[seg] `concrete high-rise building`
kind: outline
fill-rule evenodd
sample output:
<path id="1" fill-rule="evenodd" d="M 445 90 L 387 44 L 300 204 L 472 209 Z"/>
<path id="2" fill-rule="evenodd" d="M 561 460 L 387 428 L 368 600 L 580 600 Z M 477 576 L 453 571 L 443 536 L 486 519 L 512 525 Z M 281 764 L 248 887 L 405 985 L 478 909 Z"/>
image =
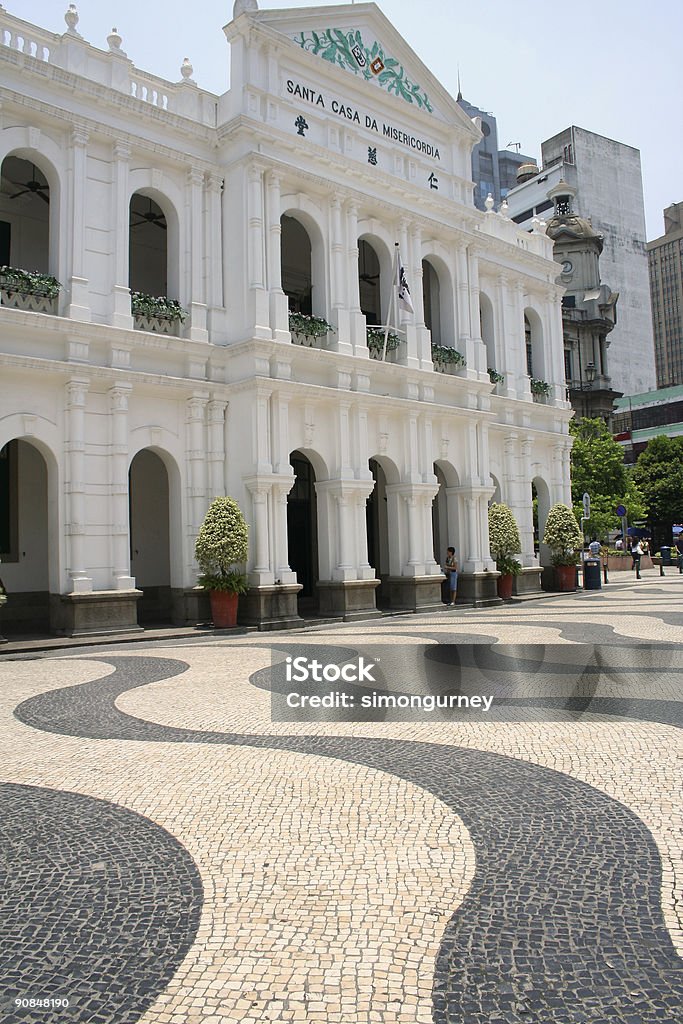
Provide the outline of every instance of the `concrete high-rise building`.
<path id="1" fill-rule="evenodd" d="M 498 141 L 497 122 L 495 116 L 463 99 L 461 92 L 458 92 L 457 102 L 467 115 L 480 125 L 483 138 L 472 150 L 472 178 L 475 184 L 474 195 L 475 207 L 484 211 L 487 195 L 492 194 L 496 208 L 516 184 L 517 171 L 521 165 L 535 162 L 532 158 L 518 152 L 519 144 L 513 143 L 514 149 L 499 150 Z"/>
<path id="2" fill-rule="evenodd" d="M 657 387 L 662 388 L 683 383 L 683 201 L 664 209 L 664 235 L 647 243 L 651 294 Z"/>
<path id="3" fill-rule="evenodd" d="M 507 198 L 512 219 L 522 227 L 531 227 L 532 220 L 548 209 L 548 193 L 562 179 L 577 189 L 574 204 L 576 214 L 590 221 L 594 230 L 603 237 L 603 249 L 600 259 L 601 275 L 619 295 L 618 320 L 611 335 L 610 372 L 613 388 L 625 394 L 641 393 L 653 389 L 656 381 L 645 231 L 645 223 L 640 154 L 637 149 L 572 125 L 541 144 L 542 169 L 509 193 Z"/>

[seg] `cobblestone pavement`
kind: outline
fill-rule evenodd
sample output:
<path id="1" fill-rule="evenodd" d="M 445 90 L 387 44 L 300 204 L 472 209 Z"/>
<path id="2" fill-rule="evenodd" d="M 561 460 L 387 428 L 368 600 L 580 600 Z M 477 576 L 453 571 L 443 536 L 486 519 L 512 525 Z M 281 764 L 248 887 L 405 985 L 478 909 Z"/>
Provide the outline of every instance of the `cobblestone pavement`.
<path id="1" fill-rule="evenodd" d="M 19 1024 L 62 1021 L 161 1024 L 280 1021 L 350 1024 L 480 1024 L 535 1021 L 550 1024 L 679 1022 L 683 993 L 679 956 L 683 953 L 680 758 L 683 578 L 669 577 L 603 591 L 490 609 L 453 611 L 287 633 L 71 650 L 65 655 L 0 657 L 2 888 L 0 894 L 0 1019 Z M 384 647 L 387 671 L 399 663 L 408 675 L 421 661 L 449 670 L 471 641 L 483 645 L 470 654 L 496 694 L 490 713 L 430 721 L 272 722 L 271 691 L 281 688 L 284 655 L 315 654 L 324 661 Z M 66 999 L 70 1007 L 16 1005 L 15 1000 Z"/>

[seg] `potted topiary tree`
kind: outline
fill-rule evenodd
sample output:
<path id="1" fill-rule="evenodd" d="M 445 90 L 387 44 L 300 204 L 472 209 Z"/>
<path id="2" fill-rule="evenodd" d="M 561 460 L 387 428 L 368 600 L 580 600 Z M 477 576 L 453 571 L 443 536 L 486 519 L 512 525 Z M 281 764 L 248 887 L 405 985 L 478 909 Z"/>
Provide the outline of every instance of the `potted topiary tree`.
<path id="1" fill-rule="evenodd" d="M 521 564 L 513 556 L 521 551 L 521 544 L 518 527 L 512 511 L 505 503 L 492 503 L 488 511 L 489 527 L 489 543 L 491 554 L 495 558 L 497 571 L 501 574 L 497 581 L 498 595 L 502 600 L 512 600 L 513 579 L 521 572 Z"/>
<path id="2" fill-rule="evenodd" d="M 237 566 L 246 562 L 248 549 L 248 528 L 237 502 L 229 497 L 217 497 L 211 503 L 197 537 L 195 548 L 195 556 L 201 571 L 198 584 L 210 593 L 212 616 L 215 628 L 228 628 L 236 625 L 239 594 L 247 591 L 247 577 Z"/>
<path id="3" fill-rule="evenodd" d="M 565 504 L 557 503 L 550 508 L 547 518 L 543 541 L 551 550 L 552 564 L 555 568 L 557 589 L 561 591 L 572 591 L 576 589 L 576 566 L 579 552 L 583 550 L 583 537 L 577 521 L 571 508 Z"/>

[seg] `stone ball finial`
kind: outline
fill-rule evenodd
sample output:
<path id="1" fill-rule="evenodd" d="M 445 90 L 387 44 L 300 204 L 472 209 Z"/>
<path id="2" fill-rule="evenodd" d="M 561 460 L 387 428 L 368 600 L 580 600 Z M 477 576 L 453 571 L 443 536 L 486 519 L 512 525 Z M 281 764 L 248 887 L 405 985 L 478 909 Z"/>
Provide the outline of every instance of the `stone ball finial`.
<path id="1" fill-rule="evenodd" d="M 74 33 L 76 32 L 76 27 L 79 21 L 79 16 L 77 10 L 76 5 L 72 3 L 65 14 L 64 19 L 67 25 L 68 31 Z"/>
<path id="2" fill-rule="evenodd" d="M 119 52 L 121 49 L 122 37 L 118 33 L 116 27 L 113 27 L 111 33 L 107 37 L 107 41 L 111 52 Z"/>
<path id="3" fill-rule="evenodd" d="M 233 8 L 233 19 L 235 19 L 244 13 L 256 12 L 258 9 L 258 4 L 257 0 L 235 0 Z"/>
<path id="4" fill-rule="evenodd" d="M 487 212 L 492 212 L 494 205 L 494 200 L 493 196 L 490 191 L 487 196 L 484 204 Z"/>
<path id="5" fill-rule="evenodd" d="M 181 65 L 180 70 L 183 79 L 187 81 L 190 80 L 194 70 L 193 66 L 188 57 L 185 57 Z"/>

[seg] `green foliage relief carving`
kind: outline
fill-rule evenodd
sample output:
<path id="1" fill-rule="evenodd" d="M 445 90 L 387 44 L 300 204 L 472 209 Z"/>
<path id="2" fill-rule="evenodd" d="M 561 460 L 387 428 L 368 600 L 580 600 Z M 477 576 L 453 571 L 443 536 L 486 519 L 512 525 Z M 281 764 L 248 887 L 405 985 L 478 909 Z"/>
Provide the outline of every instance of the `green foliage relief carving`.
<path id="1" fill-rule="evenodd" d="M 370 48 L 365 45 L 359 30 L 345 32 L 336 28 L 329 28 L 318 32 L 302 33 L 293 40 L 304 49 L 338 66 L 362 75 L 367 80 L 376 80 L 381 87 L 405 100 L 431 112 L 433 108 L 426 93 L 421 90 L 420 86 L 409 79 L 403 66 L 394 58 L 387 56 L 376 40 Z"/>

